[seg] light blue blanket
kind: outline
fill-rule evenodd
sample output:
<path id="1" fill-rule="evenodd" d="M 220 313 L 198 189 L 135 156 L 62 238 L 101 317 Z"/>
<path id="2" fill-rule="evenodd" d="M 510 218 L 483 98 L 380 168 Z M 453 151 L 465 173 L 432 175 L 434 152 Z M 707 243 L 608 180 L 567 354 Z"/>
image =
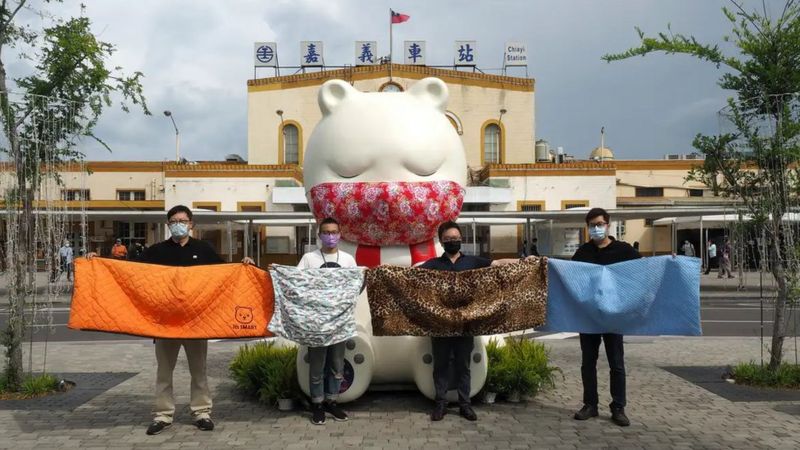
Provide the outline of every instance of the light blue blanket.
<path id="1" fill-rule="evenodd" d="M 701 335 L 699 290 L 700 274 L 700 258 L 660 256 L 637 259 L 605 266 L 593 264 L 553 259 L 548 259 L 548 300 L 546 324 L 541 331 L 595 333 L 615 333 L 627 335 Z"/>

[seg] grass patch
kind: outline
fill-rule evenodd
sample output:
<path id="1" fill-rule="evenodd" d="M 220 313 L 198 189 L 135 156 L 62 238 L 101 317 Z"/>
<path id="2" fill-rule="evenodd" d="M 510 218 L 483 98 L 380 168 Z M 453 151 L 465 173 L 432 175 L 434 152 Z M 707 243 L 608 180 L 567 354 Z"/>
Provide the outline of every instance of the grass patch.
<path id="1" fill-rule="evenodd" d="M 57 391 L 59 381 L 54 375 L 48 374 L 41 374 L 43 375 L 27 376 L 23 381 L 18 392 L 9 391 L 9 387 L 5 376 L 0 376 L 0 399 L 26 399 L 42 397 Z"/>
<path id="2" fill-rule="evenodd" d="M 752 361 L 747 363 L 742 363 L 734 367 L 731 374 L 738 384 L 778 388 L 783 388 L 800 389 L 800 365 L 788 364 L 781 364 L 776 371 L 770 370 L 767 365 L 762 365 Z"/>

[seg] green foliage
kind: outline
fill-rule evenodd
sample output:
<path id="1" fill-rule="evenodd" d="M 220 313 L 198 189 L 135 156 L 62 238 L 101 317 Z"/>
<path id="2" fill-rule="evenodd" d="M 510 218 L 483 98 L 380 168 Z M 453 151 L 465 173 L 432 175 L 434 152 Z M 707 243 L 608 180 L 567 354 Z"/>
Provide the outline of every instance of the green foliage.
<path id="1" fill-rule="evenodd" d="M 58 384 L 58 379 L 54 376 L 50 374 L 44 374 L 36 376 L 29 376 L 22 382 L 21 391 L 25 396 L 35 396 L 55 391 Z"/>
<path id="2" fill-rule="evenodd" d="M 5 392 L 9 389 L 8 388 L 7 376 L 3 373 L 4 374 L 0 374 L 0 393 Z"/>
<path id="3" fill-rule="evenodd" d="M 239 390 L 265 404 L 274 406 L 279 398 L 299 398 L 300 392 L 296 372 L 296 362 L 298 350 L 296 347 L 276 347 L 273 342 L 260 342 L 252 345 L 244 345 L 238 352 L 229 366 L 230 374 Z"/>
<path id="4" fill-rule="evenodd" d="M 786 0 L 779 14 L 771 16 L 762 3 L 762 10 L 747 10 L 740 1 L 730 0 L 732 8 L 722 8 L 731 25 L 731 33 L 721 38 L 735 48 L 735 55 L 726 55 L 718 46 L 700 43 L 694 37 L 672 33 L 671 29 L 654 37 L 648 37 L 637 29 L 641 44 L 624 52 L 604 55 L 603 59 L 610 62 L 657 52 L 688 55 L 726 69 L 719 79 L 719 86 L 734 93 L 722 115 L 735 130 L 715 136 L 697 135 L 692 145 L 705 155 L 705 163 L 690 172 L 686 180 L 699 181 L 713 188 L 716 195 L 733 199 L 741 205 L 741 210 L 761 226 L 767 241 L 766 247 L 777 289 L 770 354 L 770 367 L 775 371 L 781 363 L 783 343 L 787 327 L 785 311 L 800 273 L 797 263 L 798 255 L 782 218 L 800 199 L 800 59 L 800 5 L 797 0 Z"/>
<path id="5" fill-rule="evenodd" d="M 484 390 L 496 393 L 501 390 L 499 373 L 499 369 L 502 356 L 502 347 L 499 346 L 497 339 L 491 338 L 486 346 L 487 360 L 487 379 L 485 383 Z"/>
<path id="6" fill-rule="evenodd" d="M 490 350 L 491 343 L 487 347 L 487 353 L 489 364 L 489 378 L 488 382 L 495 392 L 506 395 L 517 392 L 522 395 L 534 396 L 543 389 L 555 387 L 555 372 L 561 372 L 559 368 L 548 364 L 548 351 L 543 344 L 529 339 L 515 339 L 511 338 L 506 340 L 504 347 L 497 347 L 496 341 Z M 496 363 L 492 362 L 492 357 L 496 358 Z M 493 356 L 488 356 L 491 350 Z"/>
<path id="7" fill-rule="evenodd" d="M 800 365 L 796 365 L 783 363 L 777 369 L 773 370 L 765 366 L 752 361 L 748 363 L 742 363 L 736 366 L 733 370 L 733 377 L 737 383 L 742 384 L 769 387 L 774 387 L 800 389 Z"/>

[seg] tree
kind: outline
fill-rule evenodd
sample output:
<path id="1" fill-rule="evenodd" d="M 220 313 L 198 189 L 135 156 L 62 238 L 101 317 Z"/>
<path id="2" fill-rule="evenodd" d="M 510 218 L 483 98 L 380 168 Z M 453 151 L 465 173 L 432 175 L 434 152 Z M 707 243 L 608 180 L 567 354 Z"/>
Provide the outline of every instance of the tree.
<path id="1" fill-rule="evenodd" d="M 711 183 L 722 196 L 741 200 L 744 210 L 764 232 L 771 264 L 770 270 L 777 284 L 769 368 L 776 371 L 782 360 L 783 343 L 787 328 L 786 307 L 794 300 L 799 271 L 793 230 L 784 218 L 797 206 L 799 189 L 797 169 L 800 158 L 800 110 L 797 96 L 800 91 L 800 8 L 795 0 L 786 0 L 779 15 L 770 15 L 764 2 L 760 10 L 747 10 L 741 1 L 730 0 L 731 7 L 722 9 L 731 25 L 731 34 L 722 38 L 734 46 L 739 53 L 734 56 L 726 55 L 718 46 L 700 43 L 694 37 L 666 32 L 650 38 L 637 28 L 641 44 L 622 53 L 604 55 L 603 59 L 608 62 L 659 52 L 690 55 L 725 69 L 718 83 L 721 88 L 735 92 L 724 113 L 733 130 L 716 136 L 697 135 L 692 145 L 706 155 L 706 163 L 690 172 L 688 179 Z"/>
<path id="2" fill-rule="evenodd" d="M 21 345 L 26 326 L 24 314 L 27 299 L 35 286 L 35 239 L 33 231 L 35 201 L 44 180 L 50 177 L 58 178 L 58 172 L 42 169 L 45 162 L 52 166 L 82 159 L 84 155 L 76 146 L 81 137 L 95 138 L 108 148 L 92 131 L 104 109 L 111 106 L 117 97 L 120 107 L 127 112 L 130 104 L 139 105 L 145 114 L 149 114 L 141 86 L 142 72 L 124 75 L 120 67 L 108 67 L 107 62 L 116 49 L 112 44 L 98 40 L 92 31 L 90 19 L 83 16 L 65 20 L 51 17 L 46 11 L 36 11 L 27 0 L 11 1 L 3 0 L 0 4 L 0 118 L 7 147 L 0 150 L 8 156 L 10 169 L 14 178 L 13 187 L 4 194 L 8 213 L 7 228 L 17 233 L 15 239 L 8 239 L 7 250 L 11 276 L 9 291 L 9 324 L 2 336 L 7 358 L 5 372 L 6 381 L 11 390 L 19 389 L 23 374 Z M 7 59 L 10 51 L 33 64 L 31 74 L 15 77 L 7 73 Z M 33 10 L 51 24 L 40 29 L 17 24 L 19 13 Z M 44 0 L 39 6 L 59 1 Z"/>

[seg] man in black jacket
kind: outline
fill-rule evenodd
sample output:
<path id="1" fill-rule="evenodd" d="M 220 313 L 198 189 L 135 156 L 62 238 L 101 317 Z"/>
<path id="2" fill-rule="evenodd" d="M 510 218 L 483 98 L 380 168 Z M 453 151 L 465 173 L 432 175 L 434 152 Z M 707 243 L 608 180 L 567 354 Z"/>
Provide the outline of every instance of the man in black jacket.
<path id="1" fill-rule="evenodd" d="M 580 333 L 580 340 L 582 359 L 581 371 L 583 386 L 583 407 L 573 416 L 577 420 L 585 420 L 598 416 L 597 365 L 600 343 L 603 341 L 610 368 L 610 387 L 612 398 L 610 406 L 613 422 L 620 426 L 627 426 L 631 424 L 625 413 L 626 398 L 623 336 L 615 333 L 592 334 Z M 608 235 L 610 215 L 602 208 L 592 208 L 585 217 L 591 239 L 580 247 L 573 256 L 571 260 L 603 265 L 608 265 L 641 257 L 638 251 L 625 242 L 618 241 Z"/>

